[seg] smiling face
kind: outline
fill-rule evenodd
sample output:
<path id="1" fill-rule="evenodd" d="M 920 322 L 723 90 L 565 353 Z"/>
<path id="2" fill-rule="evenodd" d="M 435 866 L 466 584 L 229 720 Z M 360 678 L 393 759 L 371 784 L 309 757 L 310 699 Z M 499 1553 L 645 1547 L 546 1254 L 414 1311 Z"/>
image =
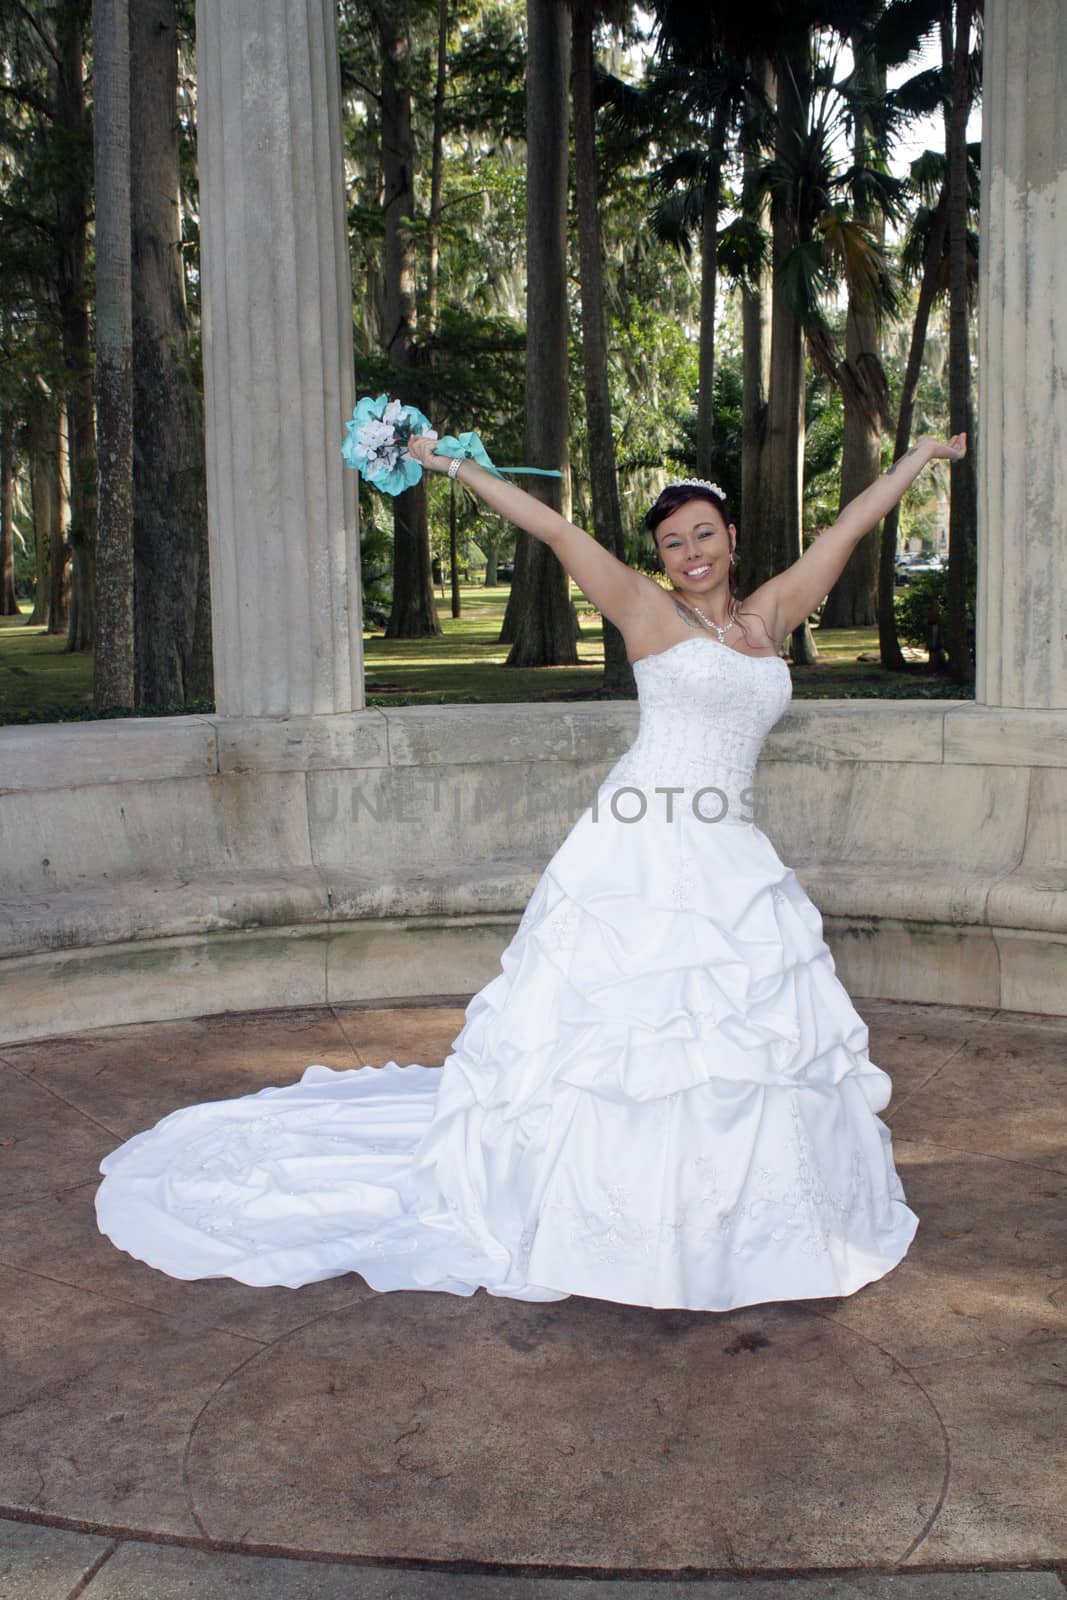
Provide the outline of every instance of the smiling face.
<path id="1" fill-rule="evenodd" d="M 714 607 L 717 596 L 723 610 L 728 603 L 730 558 L 736 538 L 736 527 L 726 522 L 721 510 L 711 500 L 695 499 L 687 502 L 662 520 L 656 530 L 655 537 L 666 575 L 683 598 L 693 598 L 699 603 L 710 601 Z"/>

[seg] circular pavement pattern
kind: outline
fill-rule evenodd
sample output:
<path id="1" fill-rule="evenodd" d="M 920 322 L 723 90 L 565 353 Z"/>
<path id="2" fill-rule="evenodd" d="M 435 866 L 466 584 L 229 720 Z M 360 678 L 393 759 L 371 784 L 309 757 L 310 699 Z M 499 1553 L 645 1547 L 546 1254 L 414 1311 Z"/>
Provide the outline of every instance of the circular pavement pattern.
<path id="1" fill-rule="evenodd" d="M 483 1292 L 470 1299 L 433 1294 L 384 1295 L 332 1312 L 280 1339 L 229 1377 L 202 1411 L 189 1443 L 185 1476 L 192 1515 L 209 1539 L 368 1557 L 647 1569 L 840 1566 L 900 1561 L 935 1514 L 945 1475 L 945 1447 L 940 1421 L 920 1386 L 887 1352 L 803 1302 L 719 1315 L 629 1307 L 575 1297 L 548 1307 L 494 1299 Z"/>

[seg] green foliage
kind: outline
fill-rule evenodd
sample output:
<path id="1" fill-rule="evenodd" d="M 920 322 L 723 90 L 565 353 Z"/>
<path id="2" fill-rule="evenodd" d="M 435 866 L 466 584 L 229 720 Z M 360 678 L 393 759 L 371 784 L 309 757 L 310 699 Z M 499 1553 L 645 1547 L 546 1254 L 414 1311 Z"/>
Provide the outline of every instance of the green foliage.
<path id="1" fill-rule="evenodd" d="M 450 53 L 449 67 L 452 83 L 446 118 L 446 131 L 453 137 L 466 137 L 484 141 L 487 135 L 504 144 L 523 140 L 525 132 L 525 47 L 521 7 L 496 3 L 479 8 L 466 6 L 467 25 L 461 28 L 458 46 Z"/>
<path id="2" fill-rule="evenodd" d="M 714 380 L 715 449 L 714 480 L 724 489 L 728 503 L 732 508 L 740 505 L 742 464 L 742 373 L 739 351 L 725 349 L 716 365 Z M 671 452 L 670 469 L 675 476 L 692 476 L 696 465 L 696 407 L 692 404 L 680 420 L 683 436 L 677 448 Z"/>
<path id="3" fill-rule="evenodd" d="M 367 485 L 360 483 L 360 552 L 363 625 L 365 629 L 383 625 L 391 602 L 392 528 L 379 519 L 381 500 Z"/>
<path id="4" fill-rule="evenodd" d="M 918 648 L 928 648 L 932 614 L 944 615 L 947 596 L 947 573 L 924 572 L 915 575 L 896 599 L 897 630 L 902 641 Z"/>
<path id="5" fill-rule="evenodd" d="M 947 614 L 948 598 L 948 572 L 924 572 L 916 575 L 896 598 L 897 631 L 902 640 L 918 648 L 928 648 L 933 617 L 940 620 L 942 645 L 944 641 L 944 620 Z M 975 617 L 976 563 L 972 560 L 966 586 L 965 616 L 967 637 L 972 655 L 975 649 L 976 623 Z"/>
<path id="6" fill-rule="evenodd" d="M 540 702 L 597 696 L 602 679 L 602 631 L 598 617 L 582 614 L 578 667 L 501 670 L 508 647 L 498 639 L 508 589 L 470 584 L 462 589 L 463 617 L 454 620 L 441 607 L 442 637 L 413 641 L 370 638 L 364 640 L 369 706 Z M 96 720 L 125 712 L 99 713 L 91 707 L 91 657 L 64 651 L 63 642 L 11 618 L 11 625 L 0 624 L 0 724 Z M 830 630 L 820 636 L 820 671 L 794 678 L 795 698 L 959 698 L 959 687 L 920 670 L 888 675 L 876 664 L 857 661 L 857 654 L 878 648 L 874 630 Z M 209 701 L 189 707 L 139 707 L 137 715 L 211 714 L 215 708 Z M 580 593 L 572 586 L 572 598 L 580 603 Z"/>
<path id="7" fill-rule="evenodd" d="M 631 52 L 637 24 L 605 21 L 600 33 L 598 172 L 612 415 L 628 559 L 645 560 L 642 514 L 665 478 L 693 471 L 699 328 L 699 236 L 718 139 L 724 146 L 717 250 L 721 280 L 715 350 L 715 475 L 738 504 L 741 472 L 741 340 L 735 284 L 755 282 L 769 243 L 753 207 L 759 191 L 781 196 L 790 186 L 803 197 L 800 242 L 781 268 L 778 289 L 801 311 L 828 367 L 842 350 L 844 287 L 879 303 L 885 314 L 885 367 L 895 400 L 906 354 L 914 275 L 943 176 L 943 156 L 929 151 L 914 165 L 907 185 L 889 175 L 883 152 L 910 118 L 943 107 L 949 87 L 939 66 L 872 101 L 869 62 L 903 63 L 940 12 L 942 0 L 891 0 L 876 5 L 774 0 L 747 13 L 654 0 L 655 51 Z M 513 0 L 451 0 L 444 129 L 438 320 L 426 326 L 438 0 L 402 0 L 412 44 L 406 70 L 413 97 L 419 364 L 400 375 L 384 356 L 379 314 L 383 265 L 379 11 L 397 0 L 338 0 L 345 171 L 353 276 L 357 392 L 399 391 L 450 432 L 476 427 L 498 462 L 522 462 L 524 350 L 541 330 L 525 328 L 525 15 Z M 73 143 L 61 134 L 50 111 L 54 62 L 48 43 L 62 8 L 76 4 L 88 22 L 89 0 L 24 0 L 0 7 L 0 406 L 16 412 L 23 427 L 66 380 L 59 352 L 55 282 L 56 196 L 71 165 L 90 161 L 89 130 Z M 747 64 L 766 49 L 785 59 L 798 31 L 815 27 L 813 112 L 802 148 L 770 160 L 770 106 Z M 194 0 L 179 0 L 181 167 L 184 254 L 195 358 L 199 357 L 199 201 L 196 165 Z M 838 510 L 842 411 L 838 388 L 808 376 L 804 526 L 823 527 Z M 569 406 L 574 518 L 590 526 L 577 252 L 571 239 Z M 368 621 L 390 602 L 391 506 L 361 486 L 361 561 Z M 948 417 L 943 321 L 934 317 L 918 399 L 916 431 L 944 431 Z M 461 547 L 510 549 L 512 530 L 459 500 Z M 905 531 L 930 532 L 930 477 L 925 474 L 902 508 Z M 435 480 L 429 491 L 434 549 L 447 548 L 449 489 Z M 869 219 L 878 213 L 906 227 L 898 258 L 880 251 Z M 745 189 L 745 152 L 763 151 L 762 171 Z M 863 157 L 848 155 L 863 117 L 872 131 Z M 29 529 L 17 559 L 24 579 L 33 553 Z M 835 54 L 848 39 L 855 67 L 844 72 Z M 975 220 L 979 167 L 970 167 Z"/>
<path id="8" fill-rule="evenodd" d="M 806 412 L 803 521 L 805 530 L 820 530 L 834 521 L 838 513 L 840 494 L 840 468 L 844 426 L 844 406 L 840 387 L 830 383 L 812 367 L 808 373 L 806 395 Z"/>

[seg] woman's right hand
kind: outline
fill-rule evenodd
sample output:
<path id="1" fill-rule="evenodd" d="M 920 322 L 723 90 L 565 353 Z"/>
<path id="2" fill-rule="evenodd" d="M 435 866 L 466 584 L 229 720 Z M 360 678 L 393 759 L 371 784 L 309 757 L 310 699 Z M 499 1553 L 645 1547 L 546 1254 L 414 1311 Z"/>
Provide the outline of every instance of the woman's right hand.
<path id="1" fill-rule="evenodd" d="M 408 442 L 409 453 L 420 463 L 425 471 L 447 473 L 452 458 L 434 454 L 438 436 L 425 433 L 411 436 Z"/>

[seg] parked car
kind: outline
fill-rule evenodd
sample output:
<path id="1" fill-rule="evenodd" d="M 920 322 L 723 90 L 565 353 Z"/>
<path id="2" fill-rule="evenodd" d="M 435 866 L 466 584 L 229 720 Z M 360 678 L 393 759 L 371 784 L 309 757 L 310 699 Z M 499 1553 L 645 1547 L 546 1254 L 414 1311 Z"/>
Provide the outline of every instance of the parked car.
<path id="1" fill-rule="evenodd" d="M 928 557 L 920 555 L 905 555 L 897 556 L 894 569 L 896 586 L 906 586 L 913 577 L 922 573 L 931 572 L 939 573 L 947 570 L 947 560 L 939 556 Z"/>

